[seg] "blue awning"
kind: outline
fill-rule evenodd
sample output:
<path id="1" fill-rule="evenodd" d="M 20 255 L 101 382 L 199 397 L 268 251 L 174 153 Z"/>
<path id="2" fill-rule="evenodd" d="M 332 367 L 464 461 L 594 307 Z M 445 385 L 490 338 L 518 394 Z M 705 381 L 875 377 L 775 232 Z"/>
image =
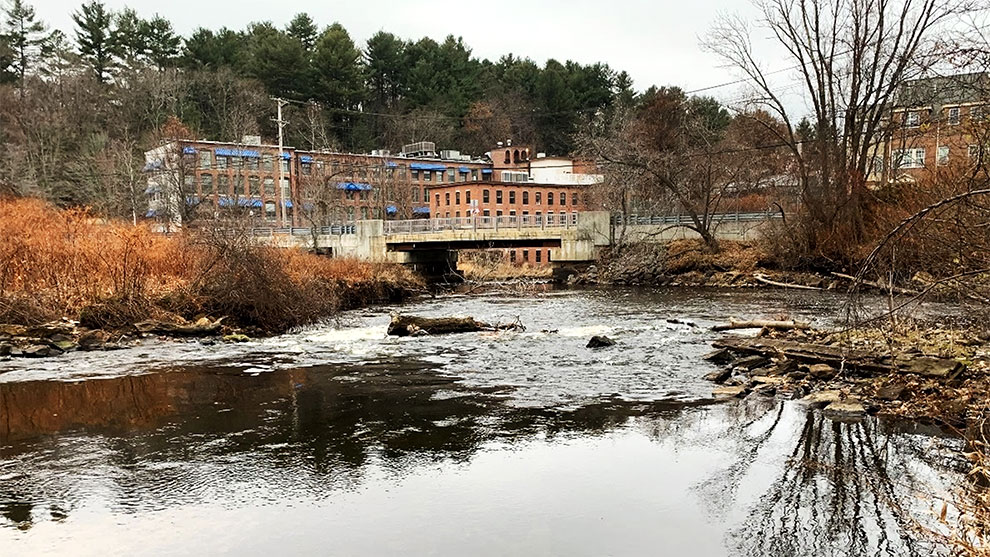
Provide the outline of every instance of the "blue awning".
<path id="1" fill-rule="evenodd" d="M 149 185 L 146 189 L 144 193 L 147 194 L 152 194 L 160 192 L 161 190 L 160 186 L 154 185 Z"/>
<path id="2" fill-rule="evenodd" d="M 285 152 L 283 152 L 281 158 L 287 160 L 291 158 L 289 153 Z"/>
<path id="3" fill-rule="evenodd" d="M 397 212 L 397 207 L 393 205 L 390 205 L 386 206 L 386 213 L 389 214 L 396 214 Z"/>
<path id="4" fill-rule="evenodd" d="M 410 169 L 415 170 L 444 171 L 448 168 L 444 165 L 439 164 L 417 163 L 410 164 Z"/>
<path id="5" fill-rule="evenodd" d="M 371 185 L 363 183 L 349 182 L 341 182 L 337 184 L 337 188 L 349 191 L 367 191 L 373 189 Z"/>
<path id="6" fill-rule="evenodd" d="M 390 162 L 386 162 L 386 167 L 391 168 L 395 168 L 399 165 L 397 163 L 389 161 Z"/>
<path id="7" fill-rule="evenodd" d="M 196 196 L 187 196 L 186 199 L 186 204 L 189 205 L 195 205 L 199 203 L 200 201 L 198 197 Z"/>
<path id="8" fill-rule="evenodd" d="M 460 167 L 459 168 L 459 172 L 464 174 L 468 174 L 470 171 L 470 169 L 468 167 L 462 166 Z"/>
<path id="9" fill-rule="evenodd" d="M 284 200 L 283 203 L 285 207 L 290 208 L 294 205 L 293 204 L 291 200 Z"/>
<path id="10" fill-rule="evenodd" d="M 312 163 L 313 160 L 311 156 L 309 156 L 303 155 L 299 157 L 301 163 L 305 163 L 307 164 Z"/>
<path id="11" fill-rule="evenodd" d="M 220 207 L 231 207 L 235 206 L 244 207 L 261 207 L 262 203 L 260 199 L 239 198 L 235 200 L 227 197 L 219 197 L 218 203 Z"/>
<path id="12" fill-rule="evenodd" d="M 482 174 L 492 174 L 492 169 L 482 169 Z"/>
<path id="13" fill-rule="evenodd" d="M 259 152 L 255 150 L 251 150 L 231 148 L 216 148 L 214 153 L 218 156 L 242 157 L 247 158 L 262 158 Z"/>
<path id="14" fill-rule="evenodd" d="M 182 152 L 187 155 L 191 154 L 193 155 L 197 153 L 197 150 L 193 147 L 188 147 L 188 146 L 183 148 Z"/>
<path id="15" fill-rule="evenodd" d="M 426 206 L 422 207 L 415 207 L 412 209 L 412 213 L 415 214 L 430 214 L 430 208 Z"/>
<path id="16" fill-rule="evenodd" d="M 147 162 L 145 166 L 143 167 L 143 171 L 147 172 L 152 170 L 156 170 L 162 167 L 162 160 L 156 160 L 154 161 Z"/>
<path id="17" fill-rule="evenodd" d="M 158 211 L 153 209 L 151 209 L 146 212 L 145 217 L 149 218 L 158 216 Z"/>

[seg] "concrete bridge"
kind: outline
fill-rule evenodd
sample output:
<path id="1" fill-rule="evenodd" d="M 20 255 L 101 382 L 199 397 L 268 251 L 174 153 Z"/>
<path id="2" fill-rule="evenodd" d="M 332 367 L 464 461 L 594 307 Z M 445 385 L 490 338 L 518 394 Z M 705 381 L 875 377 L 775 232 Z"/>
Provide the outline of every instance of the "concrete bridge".
<path id="1" fill-rule="evenodd" d="M 420 219 L 400 221 L 364 220 L 348 225 L 312 229 L 308 228 L 256 229 L 251 232 L 262 241 L 275 246 L 325 250 L 336 256 L 350 256 L 372 261 L 388 261 L 419 266 L 446 266 L 456 262 L 456 252 L 460 250 L 493 248 L 538 247 L 550 248 L 551 262 L 560 265 L 583 263 L 595 259 L 598 249 L 618 241 L 641 242 L 664 242 L 684 238 L 697 238 L 698 234 L 686 227 L 691 222 L 688 216 L 638 216 L 614 217 L 605 211 L 591 211 L 551 217 L 524 216 L 474 217 L 439 219 Z M 781 216 L 770 213 L 729 213 L 714 215 L 713 220 L 716 237 L 729 240 L 750 240 L 758 238 L 760 230 L 770 221 Z"/>

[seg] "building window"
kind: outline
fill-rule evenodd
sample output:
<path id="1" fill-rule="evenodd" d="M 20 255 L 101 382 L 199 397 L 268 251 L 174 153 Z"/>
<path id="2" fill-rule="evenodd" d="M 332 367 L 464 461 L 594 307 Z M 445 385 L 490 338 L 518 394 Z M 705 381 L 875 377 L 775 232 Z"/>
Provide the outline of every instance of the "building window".
<path id="1" fill-rule="evenodd" d="M 497 210 L 496 213 L 496 217 L 500 217 L 503 216 L 503 211 L 501 210 Z"/>
<path id="2" fill-rule="evenodd" d="M 248 157 L 246 160 L 246 165 L 245 165 L 248 170 L 258 170 L 259 166 L 259 162 L 257 158 L 252 157 Z"/>
<path id="3" fill-rule="evenodd" d="M 514 210 L 510 210 L 509 212 L 509 216 L 511 217 L 515 217 L 516 215 L 516 211 Z"/>
<path id="4" fill-rule="evenodd" d="M 455 193 L 455 204 L 460 205 L 461 201 L 461 195 L 459 191 L 458 191 L 456 192 Z"/>
<path id="5" fill-rule="evenodd" d="M 500 205 L 503 201 L 503 190 L 496 190 L 496 203 Z"/>
<path id="6" fill-rule="evenodd" d="M 950 125 L 956 125 L 960 123 L 960 107 L 953 107 L 948 109 L 947 122 Z"/>
<path id="7" fill-rule="evenodd" d="M 912 128 L 916 128 L 920 126 L 920 112 L 916 111 L 910 111 L 906 113 L 904 123 L 905 121 L 905 127 Z"/>
<path id="8" fill-rule="evenodd" d="M 432 180 L 432 171 L 424 171 L 423 176 L 423 180 L 427 182 L 433 181 Z"/>
<path id="9" fill-rule="evenodd" d="M 547 205 L 554 205 L 554 193 L 552 192 L 547 192 Z"/>
<path id="10" fill-rule="evenodd" d="M 559 205 L 563 207 L 564 206 L 566 206 L 567 202 L 566 192 L 561 191 L 563 192 L 560 192 L 559 201 Z"/>
<path id="11" fill-rule="evenodd" d="M 256 196 L 260 196 L 260 179 L 256 176 L 251 176 L 248 178 L 249 188 L 249 195 Z"/>
<path id="12" fill-rule="evenodd" d="M 289 161 L 285 159 L 284 158 L 281 162 L 281 166 L 283 173 L 287 173 L 286 174 L 290 172 L 290 168 Z"/>
<path id="13" fill-rule="evenodd" d="M 476 169 L 472 169 L 471 172 L 471 177 L 472 181 L 477 181 L 478 179 L 478 170 Z"/>
<path id="14" fill-rule="evenodd" d="M 413 181 L 418 181 L 419 179 L 419 171 L 415 169 L 411 170 L 411 177 Z"/>
<path id="15" fill-rule="evenodd" d="M 412 190 L 411 195 L 413 203 L 414 202 L 419 202 L 420 198 L 420 189 L 417 187 L 413 187 Z"/>
<path id="16" fill-rule="evenodd" d="M 230 181 L 228 175 L 218 175 L 218 189 L 221 194 L 228 194 L 230 189 Z"/>
<path id="17" fill-rule="evenodd" d="M 265 154 L 262 158 L 262 169 L 269 172 L 274 170 L 274 161 L 271 155 Z"/>
<path id="18" fill-rule="evenodd" d="M 465 193 L 465 203 L 470 204 L 471 202 L 471 192 L 470 190 L 466 190 Z"/>
<path id="19" fill-rule="evenodd" d="M 207 173 L 202 173 L 200 179 L 201 189 L 204 194 L 213 194 L 213 179 L 212 175 Z"/>
<path id="20" fill-rule="evenodd" d="M 455 218 L 460 218 L 461 216 L 461 215 L 460 211 L 456 211 L 458 212 L 455 212 Z"/>
<path id="21" fill-rule="evenodd" d="M 450 193 L 448 192 L 444 194 L 445 198 L 445 205 L 450 205 Z"/>
<path id="22" fill-rule="evenodd" d="M 510 150 L 506 150 L 505 153 L 504 160 L 504 164 L 508 164 L 511 163 L 511 154 Z"/>
<path id="23" fill-rule="evenodd" d="M 302 163 L 300 167 L 301 169 L 301 174 L 304 175 L 311 175 L 312 171 L 312 167 L 311 163 Z"/>
<path id="24" fill-rule="evenodd" d="M 442 171 L 437 171 L 436 174 L 436 181 L 440 183 L 444 182 L 444 172 Z"/>
<path id="25" fill-rule="evenodd" d="M 369 212 L 368 207 L 362 205 L 361 210 L 361 218 L 365 220 L 369 219 Z"/>
<path id="26" fill-rule="evenodd" d="M 939 146 L 937 150 L 937 165 L 942 166 L 947 165 L 949 161 L 949 146 Z"/>
<path id="27" fill-rule="evenodd" d="M 441 202 L 440 199 L 440 195 L 438 192 L 435 196 L 436 205 L 439 207 Z"/>
<path id="28" fill-rule="evenodd" d="M 187 175 L 185 175 L 183 180 L 184 184 L 187 189 L 192 189 L 192 188 L 195 184 L 195 176 L 191 174 Z"/>
<path id="29" fill-rule="evenodd" d="M 540 264 L 541 260 L 542 250 L 538 249 L 535 252 L 535 262 Z"/>
<path id="30" fill-rule="evenodd" d="M 267 201 L 265 204 L 265 218 L 268 220 L 275 220 L 276 216 L 276 212 L 275 203 L 272 201 Z"/>
<path id="31" fill-rule="evenodd" d="M 447 172 L 447 181 L 451 182 L 455 182 L 456 177 L 455 174 L 455 170 L 453 169 L 448 169 Z"/>
<path id="32" fill-rule="evenodd" d="M 879 175 L 883 173 L 884 167 L 884 162 L 882 156 L 877 155 L 872 158 L 871 165 L 869 172 L 873 175 Z"/>
<path id="33" fill-rule="evenodd" d="M 490 203 L 490 190 L 486 189 L 484 189 L 482 193 L 483 193 L 483 200 L 482 198 L 483 203 Z"/>
<path id="34" fill-rule="evenodd" d="M 398 177 L 400 181 L 406 181 L 407 177 L 407 168 L 405 165 L 402 165 L 398 166 Z"/>
<path id="35" fill-rule="evenodd" d="M 524 249 L 523 251 L 522 249 L 522 258 L 524 262 L 528 262 L 529 260 L 529 250 Z"/>
<path id="36" fill-rule="evenodd" d="M 483 216 L 486 217 L 490 217 L 490 210 L 486 209 L 483 212 Z"/>
<path id="37" fill-rule="evenodd" d="M 216 165 L 217 169 L 224 170 L 228 168 L 228 157 L 224 156 L 216 156 Z"/>
<path id="38" fill-rule="evenodd" d="M 546 216 L 546 220 L 547 224 L 553 224 L 554 222 L 554 213 L 550 212 L 548 212 Z"/>
<path id="39" fill-rule="evenodd" d="M 264 179 L 264 192 L 267 196 L 274 197 L 275 191 L 274 179 L 269 177 Z"/>
<path id="40" fill-rule="evenodd" d="M 509 203 L 511 204 L 515 204 L 516 202 L 516 193 L 514 190 L 510 190 L 509 193 Z"/>
<path id="41" fill-rule="evenodd" d="M 538 205 L 542 204 L 542 198 L 541 200 L 542 194 L 538 191 L 534 193 L 534 200 L 536 205 Z"/>
<path id="42" fill-rule="evenodd" d="M 970 108 L 970 117 L 972 121 L 981 121 L 984 119 L 985 111 L 983 106 L 975 106 Z"/>
<path id="43" fill-rule="evenodd" d="M 522 204 L 527 205 L 529 204 L 529 192 L 527 191 L 523 191 L 522 194 Z"/>
<path id="44" fill-rule="evenodd" d="M 895 150 L 892 156 L 892 168 L 898 169 L 907 168 L 920 168 L 924 167 L 925 161 L 925 148 L 913 148 L 915 149 Z"/>
<path id="45" fill-rule="evenodd" d="M 199 168 L 203 169 L 207 169 L 211 168 L 212 164 L 212 152 L 205 150 L 201 150 L 199 153 Z"/>
<path id="46" fill-rule="evenodd" d="M 574 206 L 578 205 L 579 198 L 577 192 L 572 192 L 571 197 L 571 204 Z"/>
<path id="47" fill-rule="evenodd" d="M 979 144 L 968 145 L 968 154 L 969 158 L 977 164 L 983 163 L 982 162 L 984 151 Z"/>
<path id="48" fill-rule="evenodd" d="M 572 212 L 571 215 L 571 223 L 576 225 L 577 223 L 578 217 L 578 213 L 576 212 Z"/>

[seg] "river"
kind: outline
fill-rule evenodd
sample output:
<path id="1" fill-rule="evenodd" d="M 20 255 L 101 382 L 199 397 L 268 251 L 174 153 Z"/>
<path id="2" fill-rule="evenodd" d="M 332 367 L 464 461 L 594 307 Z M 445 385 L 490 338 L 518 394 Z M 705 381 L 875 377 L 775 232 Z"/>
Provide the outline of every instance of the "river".
<path id="1" fill-rule="evenodd" d="M 937 517 L 946 502 L 949 526 L 965 468 L 958 439 L 929 427 L 868 419 L 854 423 L 833 422 L 798 403 L 762 398 L 715 404 L 703 375 L 714 368 L 700 359 L 715 337 L 707 327 L 726 318 L 789 315 L 824 324 L 841 310 L 842 296 L 829 293 L 672 289 L 664 290 L 545 290 L 447 295 L 406 304 L 400 310 L 421 315 L 470 315 L 486 321 L 522 321 L 527 331 L 410 338 L 385 337 L 389 308 L 348 312 L 331 324 L 243 344 L 153 341 L 114 352 L 76 352 L 54 359 L 0 361 L 0 555 L 92 555 L 289 554 L 326 555 L 932 555 L 946 552 L 927 532 L 952 533 Z M 618 346 L 592 351 L 584 346 L 593 333 L 616 338 Z"/>

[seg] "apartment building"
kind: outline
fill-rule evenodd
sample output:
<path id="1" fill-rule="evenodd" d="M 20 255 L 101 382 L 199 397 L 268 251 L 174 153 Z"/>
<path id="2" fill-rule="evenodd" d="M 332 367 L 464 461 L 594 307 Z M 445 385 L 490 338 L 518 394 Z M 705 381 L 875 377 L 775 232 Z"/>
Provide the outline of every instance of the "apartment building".
<path id="1" fill-rule="evenodd" d="M 533 217 L 549 224 L 562 223 L 567 219 L 575 220 L 577 213 L 587 209 L 587 186 L 568 184 L 541 184 L 525 182 L 516 183 L 489 181 L 458 184 L 437 185 L 430 189 L 431 201 L 430 211 L 434 218 L 493 217 Z"/>
<path id="2" fill-rule="evenodd" d="M 990 74 L 974 73 L 917 80 L 906 83 L 898 94 L 897 104 L 892 108 L 890 126 L 882 160 L 875 159 L 871 173 L 875 182 L 889 183 L 921 180 L 943 170 L 971 166 L 985 161 L 988 154 L 988 132 L 990 128 Z"/>

